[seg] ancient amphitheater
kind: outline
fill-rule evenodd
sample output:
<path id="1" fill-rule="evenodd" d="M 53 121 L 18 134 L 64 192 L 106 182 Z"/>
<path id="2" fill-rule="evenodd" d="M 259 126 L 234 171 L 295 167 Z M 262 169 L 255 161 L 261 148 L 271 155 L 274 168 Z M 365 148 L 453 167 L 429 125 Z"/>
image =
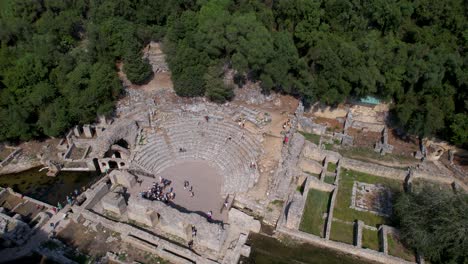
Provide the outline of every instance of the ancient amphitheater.
<path id="1" fill-rule="evenodd" d="M 140 137 L 142 143 L 138 144 L 133 153 L 132 165 L 138 168 L 142 168 L 151 173 L 157 174 L 170 167 L 188 160 L 205 160 L 218 167 L 224 180 L 222 194 L 233 194 L 246 191 L 253 186 L 258 176 L 258 172 L 252 169 L 251 164 L 255 163 L 260 153 L 260 143 L 246 130 L 241 128 L 234 122 L 214 117 L 208 117 L 188 114 L 170 116 L 164 120 L 156 120 L 158 129 L 142 133 Z"/>
<path id="2" fill-rule="evenodd" d="M 431 151 L 425 148 L 407 159 L 410 165 L 390 164 L 376 160 L 359 160 L 341 153 L 354 145 L 353 129 L 365 135 L 369 130 L 382 131 L 382 137 L 370 151 L 382 156 L 390 154 L 393 150 L 383 119 L 375 122 L 351 110 L 327 120 L 341 129 L 336 130 L 316 122 L 320 116 L 311 116 L 295 98 L 279 95 L 262 95 L 258 89 L 246 89 L 238 94 L 233 102 L 220 105 L 208 102 L 202 98 L 185 99 L 176 96 L 171 89 L 149 90 L 127 87 L 125 96 L 118 102 L 114 117 L 101 119 L 94 124 L 73 127 L 51 152 L 49 147 L 38 155 L 42 163 L 48 167 L 50 176 L 62 171 L 80 171 L 99 170 L 104 175 L 57 213 L 54 205 L 45 205 L 36 225 L 20 234 L 12 232 L 13 242 L 18 248 L 12 247 L 0 250 L 0 262 L 13 260 L 34 250 L 63 263 L 71 263 L 63 255 L 58 258 L 42 246 L 52 232 L 75 225 L 99 233 L 112 232 L 119 242 L 164 258 L 173 263 L 238 263 L 242 256 L 248 257 L 251 249 L 247 240 L 249 233 L 260 232 L 261 224 L 269 225 L 277 237 L 284 236 L 330 248 L 379 263 L 408 263 L 416 261 L 414 254 L 393 255 L 394 239 L 399 232 L 370 211 L 386 212 L 390 204 L 386 203 L 379 207 L 362 204 L 367 192 L 390 192 L 379 183 L 387 183 L 407 192 L 421 184 L 432 184 L 456 190 L 468 190 L 467 179 L 450 160 L 441 159 L 442 151 Z M 22 196 L 9 189 L 0 190 L 0 227 L 12 222 L 23 227 L 25 218 L 16 212 L 26 203 L 43 204 L 28 197 L 24 202 Z M 305 216 L 310 216 L 309 193 L 322 195 L 323 203 L 313 199 L 313 206 L 323 206 L 314 216 L 316 225 L 312 231 L 303 229 Z M 16 150 L 0 166 L 9 169 L 22 151 Z M 423 256 L 418 256 L 418 262 L 423 263 Z M 17 201 L 6 205 L 6 200 Z M 9 230 L 0 228 L 0 234 Z"/>

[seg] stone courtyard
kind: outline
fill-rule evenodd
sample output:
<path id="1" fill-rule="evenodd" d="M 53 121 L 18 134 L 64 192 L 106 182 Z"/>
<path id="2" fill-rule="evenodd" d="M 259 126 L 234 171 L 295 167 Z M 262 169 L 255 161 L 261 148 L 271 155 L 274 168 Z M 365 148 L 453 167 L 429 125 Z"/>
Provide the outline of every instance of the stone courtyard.
<path id="1" fill-rule="evenodd" d="M 353 186 L 351 204 L 351 208 L 358 210 L 362 210 L 371 212 L 380 215 L 387 216 L 391 216 L 392 212 L 392 202 L 393 194 L 391 190 L 384 185 L 376 184 L 370 184 L 356 181 Z"/>

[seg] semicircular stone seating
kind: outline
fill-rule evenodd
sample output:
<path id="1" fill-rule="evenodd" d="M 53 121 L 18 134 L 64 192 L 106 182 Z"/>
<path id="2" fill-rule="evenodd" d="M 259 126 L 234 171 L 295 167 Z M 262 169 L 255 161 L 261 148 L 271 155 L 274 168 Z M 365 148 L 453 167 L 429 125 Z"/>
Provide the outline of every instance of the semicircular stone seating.
<path id="1" fill-rule="evenodd" d="M 150 172 L 156 174 L 169 167 L 187 160 L 204 160 L 209 161 L 218 168 L 223 176 L 223 183 L 222 194 L 230 194 L 246 191 L 253 186 L 258 177 L 258 171 L 250 167 L 251 163 L 256 161 L 260 153 L 260 143 L 246 130 L 241 128 L 235 123 L 225 120 L 219 120 L 212 118 L 207 122 L 204 117 L 187 114 L 180 114 L 173 118 L 160 122 L 159 130 L 155 133 L 147 135 L 148 143 L 135 149 L 136 153 L 132 162 Z M 182 147 L 186 151 L 179 151 Z"/>

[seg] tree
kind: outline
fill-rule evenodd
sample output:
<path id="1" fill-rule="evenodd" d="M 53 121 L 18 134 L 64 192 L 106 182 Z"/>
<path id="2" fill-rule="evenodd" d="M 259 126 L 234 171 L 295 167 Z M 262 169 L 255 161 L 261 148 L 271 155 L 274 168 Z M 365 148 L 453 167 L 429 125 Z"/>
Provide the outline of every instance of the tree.
<path id="1" fill-rule="evenodd" d="M 450 126 L 451 134 L 451 141 L 461 146 L 462 145 L 467 145 L 468 143 L 468 114 L 464 113 L 459 113 L 454 116 L 454 117 Z"/>
<path id="2" fill-rule="evenodd" d="M 462 264 L 468 262 L 468 194 L 463 192 L 457 193 L 446 190 L 438 190 L 430 188 L 425 188 L 417 193 L 404 193 L 397 197 L 394 207 L 395 213 L 399 221 L 403 240 L 409 246 L 420 252 L 433 263 L 458 263 Z"/>
<path id="3" fill-rule="evenodd" d="M 205 95 L 212 101 L 219 103 L 223 103 L 228 100 L 232 99 L 234 95 L 233 88 L 224 84 L 222 79 L 224 74 L 221 67 L 217 65 L 208 67 L 204 78 L 206 85 L 206 90 Z"/>
<path id="4" fill-rule="evenodd" d="M 124 71 L 127 77 L 132 83 L 140 85 L 146 83 L 150 78 L 153 74 L 152 67 L 149 63 L 148 59 L 142 59 L 138 52 L 133 52 L 129 55 L 127 55 L 124 61 L 123 71 Z"/>

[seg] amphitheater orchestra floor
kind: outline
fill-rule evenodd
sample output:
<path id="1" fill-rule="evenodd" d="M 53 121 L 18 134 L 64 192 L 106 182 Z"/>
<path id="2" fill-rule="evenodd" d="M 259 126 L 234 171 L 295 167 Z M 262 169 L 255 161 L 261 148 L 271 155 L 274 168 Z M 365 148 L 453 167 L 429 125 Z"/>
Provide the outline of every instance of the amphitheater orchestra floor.
<path id="1" fill-rule="evenodd" d="M 166 190 L 167 192 L 172 187 L 175 194 L 174 203 L 191 211 L 197 211 L 203 213 L 212 212 L 212 219 L 226 222 L 228 219 L 227 210 L 222 210 L 224 199 L 221 194 L 221 189 L 223 182 L 223 178 L 219 171 L 216 167 L 205 161 L 184 161 L 164 170 L 156 176 L 155 182 L 159 181 L 159 176 L 172 181 Z M 137 184 L 130 192 L 137 193 L 141 191 L 146 191 L 152 186 L 152 182 L 145 180 L 141 185 Z M 189 187 L 184 190 L 184 181 L 189 181 Z M 190 191 L 191 186 L 194 195 L 192 198 Z"/>

